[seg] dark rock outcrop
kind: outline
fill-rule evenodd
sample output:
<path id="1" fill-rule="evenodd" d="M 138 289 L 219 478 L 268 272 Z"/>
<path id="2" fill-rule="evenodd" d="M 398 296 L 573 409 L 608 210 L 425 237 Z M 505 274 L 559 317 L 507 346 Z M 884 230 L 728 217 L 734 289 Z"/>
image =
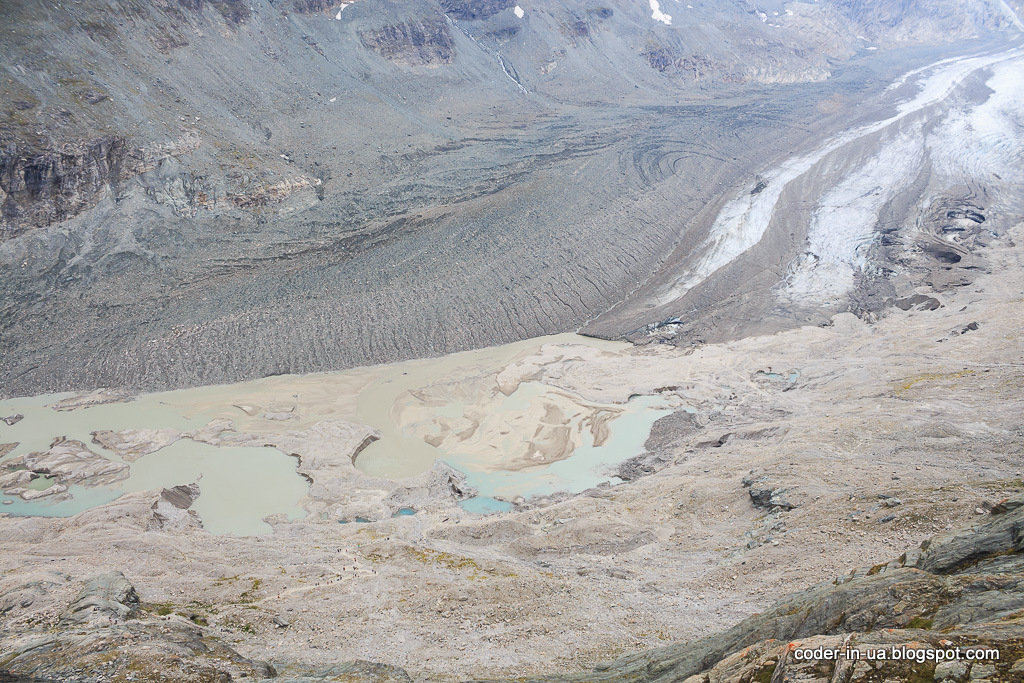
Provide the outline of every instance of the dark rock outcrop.
<path id="1" fill-rule="evenodd" d="M 441 0 L 440 4 L 443 11 L 450 16 L 462 20 L 476 20 L 490 17 L 506 9 L 513 8 L 516 4 L 515 0 Z"/>
<path id="2" fill-rule="evenodd" d="M 85 140 L 70 141 L 60 145 L 48 144 L 44 146 L 10 143 L 0 149 L 0 243 L 33 228 L 42 227 L 67 220 L 94 206 L 104 197 L 116 197 L 120 183 L 132 177 L 153 169 L 164 159 L 194 151 L 200 143 L 194 136 L 185 136 L 174 142 L 155 145 L 147 149 L 130 147 L 125 137 L 107 135 Z M 96 104 L 104 99 L 93 94 L 88 96 L 90 104 Z"/>
<path id="3" fill-rule="evenodd" d="M 447 24 L 442 17 L 425 17 L 416 20 L 388 25 L 376 30 L 361 32 L 360 38 L 364 46 L 376 52 L 392 62 L 411 65 L 435 66 L 451 64 L 454 54 L 454 44 Z"/>
<path id="4" fill-rule="evenodd" d="M 163 489 L 159 499 L 152 505 L 152 522 L 150 527 L 152 530 L 178 528 L 189 525 L 201 526 L 201 522 L 196 514 L 188 509 L 200 496 L 200 486 L 194 483 L 189 485 L 181 485 L 168 489 Z"/>
<path id="5" fill-rule="evenodd" d="M 688 438 L 699 431 L 702 426 L 697 414 L 679 410 L 657 420 L 652 426 L 651 432 L 644 444 L 647 451 L 620 464 L 616 471 L 616 476 L 625 481 L 632 481 L 658 471 L 676 460 L 679 444 L 687 442 Z"/>
<path id="6" fill-rule="evenodd" d="M 941 303 L 935 298 L 921 294 L 915 294 L 908 297 L 897 299 L 892 301 L 892 305 L 907 312 L 913 308 L 917 310 L 935 310 L 941 307 Z"/>
<path id="7" fill-rule="evenodd" d="M 47 225 L 67 219 L 94 205 L 103 194 L 111 190 L 111 185 L 119 180 L 126 155 L 126 144 L 122 137 L 106 136 L 87 141 L 66 145 L 58 150 L 33 150 L 11 143 L 0 151 L 0 241 L 16 236 L 29 227 Z"/>
<path id="8" fill-rule="evenodd" d="M 785 510 L 790 510 L 798 506 L 798 504 L 791 502 L 788 495 L 790 493 L 788 489 L 757 485 L 753 486 L 749 489 L 749 495 L 752 502 L 755 506 L 770 510 L 777 508 Z"/>
<path id="9" fill-rule="evenodd" d="M 748 491 L 751 501 L 756 506 L 770 511 L 775 510 L 791 510 L 799 506 L 800 504 L 791 500 L 792 490 L 771 484 L 767 476 L 755 476 L 752 472 L 750 476 L 744 478 L 742 484 Z"/>

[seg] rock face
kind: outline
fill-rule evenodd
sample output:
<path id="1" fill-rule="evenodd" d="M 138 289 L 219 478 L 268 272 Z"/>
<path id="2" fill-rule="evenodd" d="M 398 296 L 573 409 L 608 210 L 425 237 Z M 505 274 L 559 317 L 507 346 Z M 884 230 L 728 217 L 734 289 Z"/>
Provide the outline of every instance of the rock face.
<path id="1" fill-rule="evenodd" d="M 97 204 L 102 198 L 115 195 L 119 184 L 131 177 L 155 168 L 160 160 L 195 150 L 198 141 L 189 139 L 150 149 L 132 149 L 123 136 L 101 136 L 85 141 L 69 141 L 58 147 L 38 148 L 23 144 L 11 143 L 0 149 L 0 242 L 16 236 L 29 228 L 50 225 L 70 218 Z M 108 99 L 108 95 L 90 90 L 77 93 L 76 97 L 92 106 Z"/>
<path id="2" fill-rule="evenodd" d="M 33 226 L 43 226 L 69 218 L 96 204 L 103 194 L 111 191 L 111 183 L 119 180 L 125 155 L 125 139 L 118 137 L 102 137 L 56 151 L 41 152 L 21 148 L 13 143 L 0 151 L 0 186 L 3 196 L 0 212 L 3 218 L 2 237 L 8 239 Z M 102 101 L 99 95 L 91 95 L 88 101 L 92 104 Z"/>
<path id="3" fill-rule="evenodd" d="M 454 45 L 446 22 L 440 17 L 427 17 L 411 22 L 388 25 L 374 31 L 360 33 L 360 38 L 363 45 L 391 61 L 402 64 L 432 66 L 452 63 Z"/>
<path id="4" fill-rule="evenodd" d="M 115 571 L 99 575 L 87 581 L 78 597 L 61 618 L 61 623 L 65 625 L 93 625 L 104 621 L 121 623 L 137 614 L 140 600 L 134 588 L 121 572 Z"/>
<path id="5" fill-rule="evenodd" d="M 584 676 L 543 679 L 553 681 L 587 681 L 720 683 L 816 679 L 854 683 L 882 680 L 898 683 L 962 678 L 946 664 L 940 668 L 934 660 L 867 661 L 868 651 L 884 648 L 935 649 L 986 647 L 1000 649 L 999 661 L 963 661 L 961 674 L 972 671 L 971 680 L 1016 681 L 1024 658 L 1024 579 L 1024 495 L 1004 501 L 1003 511 L 972 528 L 950 532 L 925 542 L 920 551 L 911 552 L 887 564 L 861 568 L 835 580 L 783 598 L 767 612 L 750 617 L 728 631 L 694 642 L 621 657 Z M 861 658 L 795 659 L 793 650 L 858 648 Z"/>
<path id="6" fill-rule="evenodd" d="M 150 527 L 155 530 L 169 529 L 176 529 L 187 525 L 198 526 L 202 525 L 195 513 L 189 511 L 190 506 L 200 497 L 200 489 L 198 484 L 176 486 L 169 489 L 163 489 L 159 499 L 152 505 L 153 515 L 153 522 Z"/>

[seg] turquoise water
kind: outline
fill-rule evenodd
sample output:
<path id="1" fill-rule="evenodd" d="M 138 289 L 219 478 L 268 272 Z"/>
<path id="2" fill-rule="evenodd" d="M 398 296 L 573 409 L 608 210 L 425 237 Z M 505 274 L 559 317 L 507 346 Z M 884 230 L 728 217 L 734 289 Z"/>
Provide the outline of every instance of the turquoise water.
<path id="1" fill-rule="evenodd" d="M 402 429 L 392 414 L 403 396 L 420 388 L 466 380 L 470 385 L 550 343 L 582 344 L 611 351 L 628 345 L 561 334 L 434 359 L 319 375 L 274 377 L 236 385 L 221 385 L 138 396 L 132 401 L 59 412 L 46 407 L 72 394 L 61 394 L 0 401 L 0 416 L 22 413 L 26 418 L 11 427 L 0 422 L 0 442 L 20 444 L 4 459 L 48 449 L 55 436 L 78 440 L 114 461 L 121 458 L 92 443 L 92 431 L 172 428 L 185 432 L 206 426 L 215 417 L 232 419 L 240 431 L 298 430 L 324 419 L 344 419 L 377 427 L 383 436 L 364 450 L 357 463 L 359 470 L 390 478 L 404 478 L 426 470 L 440 457 L 465 473 L 481 495 L 465 509 L 507 510 L 510 504 L 497 500 L 562 491 L 578 492 L 605 481 L 618 482 L 610 473 L 616 464 L 640 453 L 654 421 L 663 415 L 668 403 L 659 397 L 636 397 L 625 404 L 608 407 L 622 413 L 606 422 L 610 437 L 602 447 L 595 447 L 581 410 L 569 426 L 580 433 L 583 441 L 567 459 L 544 466 L 506 471 L 485 471 L 501 466 L 501 457 L 481 458 L 481 452 L 445 453 Z M 296 471 L 296 462 L 276 449 L 216 447 L 185 439 L 130 464 L 131 476 L 124 484 L 106 488 L 71 487 L 72 500 L 13 501 L 0 510 L 13 515 L 69 516 L 115 499 L 124 493 L 199 482 L 201 494 L 194 507 L 209 531 L 221 534 L 259 534 L 272 530 L 262 519 L 275 513 L 295 518 L 306 514 L 298 504 L 308 493 L 308 484 Z M 546 392 L 551 388 L 525 381 L 501 408 L 518 432 L 495 432 L 515 450 L 536 426 L 523 416 L 533 392 Z M 295 420 L 274 426 L 233 406 L 243 404 L 266 408 L 278 404 L 295 411 Z M 437 417 L 459 419 L 468 407 L 458 394 L 437 408 Z M 398 517 L 416 513 L 410 508 L 397 511 Z M 579 406 L 591 404 L 579 398 Z M 492 445 L 500 451 L 504 442 Z"/>
<path id="2" fill-rule="evenodd" d="M 513 504 L 509 502 L 485 496 L 470 498 L 459 502 L 459 506 L 467 512 L 484 515 L 511 511 L 513 508 Z"/>
<path id="3" fill-rule="evenodd" d="M 74 497 L 70 500 L 54 500 L 48 497 L 29 501 L 1 494 L 0 498 L 5 502 L 0 506 L 0 512 L 7 513 L 16 516 L 69 517 L 91 508 L 110 502 L 123 495 L 123 491 L 115 488 L 101 487 L 94 487 L 90 488 L 77 485 L 70 485 L 67 492 Z M 13 502 L 7 504 L 8 499 Z"/>
<path id="4" fill-rule="evenodd" d="M 56 411 L 46 407 L 74 394 L 55 394 L 0 401 L 0 416 L 22 414 L 26 417 L 11 427 L 0 421 L 0 443 L 19 442 L 19 446 L 7 457 L 14 457 L 31 452 L 47 451 L 55 437 L 61 436 L 87 444 L 92 443 L 92 432 L 100 430 L 155 429 L 170 427 L 186 432 L 203 427 L 209 422 L 209 415 L 202 414 L 185 417 L 185 407 L 174 404 L 181 392 L 168 393 L 143 395 L 132 401 L 102 405 L 68 411 Z"/>
<path id="5" fill-rule="evenodd" d="M 4 495 L 0 511 L 16 516 L 68 517 L 114 500 L 127 492 L 157 489 L 200 481 L 201 495 L 193 507 L 211 533 L 242 535 L 268 533 L 273 529 L 261 519 L 272 514 L 285 514 L 292 518 L 302 517 L 306 512 L 297 504 L 308 493 L 308 484 L 296 471 L 297 462 L 277 449 L 217 447 L 185 439 L 130 464 L 130 476 L 125 482 L 109 487 L 69 486 L 70 500 L 56 500 L 52 498 L 67 498 L 65 494 L 28 501 Z M 115 461 L 122 460 L 117 455 L 92 442 L 92 431 L 171 427 L 183 430 L 195 429 L 208 424 L 209 414 L 187 415 L 184 406 L 175 404 L 176 392 L 141 396 L 134 401 L 96 406 L 69 411 L 56 411 L 46 407 L 72 394 L 58 394 L 0 401 L 0 415 L 24 414 L 24 419 L 12 426 L 0 423 L 0 443 L 18 442 L 19 446 L 2 460 L 7 460 L 26 453 L 47 451 L 55 437 L 62 436 L 83 442 L 93 451 Z M 37 478 L 32 488 L 41 487 L 46 483 Z"/>
<path id="6" fill-rule="evenodd" d="M 786 381 L 787 383 L 794 384 L 801 374 L 798 371 L 792 370 L 785 374 L 771 372 L 759 371 L 755 373 L 755 377 L 766 377 L 770 379 L 781 381 Z"/>

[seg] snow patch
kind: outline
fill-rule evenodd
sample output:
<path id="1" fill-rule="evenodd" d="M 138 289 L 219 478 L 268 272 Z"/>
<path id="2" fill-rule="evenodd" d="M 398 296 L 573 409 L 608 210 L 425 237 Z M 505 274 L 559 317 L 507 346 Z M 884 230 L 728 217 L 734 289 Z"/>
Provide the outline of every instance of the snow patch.
<path id="1" fill-rule="evenodd" d="M 348 6 L 352 4 L 351 2 L 347 3 L 342 3 L 339 8 L 335 16 L 335 20 L 341 20 L 343 10 Z"/>
<path id="2" fill-rule="evenodd" d="M 652 18 L 667 25 L 671 25 L 671 16 L 663 13 L 660 9 L 660 3 L 656 0 L 649 0 L 649 4 L 652 11 Z"/>
<path id="3" fill-rule="evenodd" d="M 807 252 L 791 264 L 779 295 L 786 300 L 807 302 L 833 300 L 853 290 L 857 274 L 870 269 L 867 255 L 886 203 L 911 184 L 919 169 L 927 164 L 933 174 L 957 183 L 966 178 L 994 182 L 1020 176 L 1020 159 L 1024 157 L 1024 142 L 1018 134 L 1019 122 L 1024 119 L 1024 76 L 1018 59 L 992 64 L 992 75 L 986 84 L 992 92 L 983 104 L 963 109 L 950 109 L 926 135 L 920 123 L 911 126 L 894 139 L 885 140 L 874 155 L 842 179 L 819 200 L 808 229 Z M 941 71 L 931 78 L 941 80 Z"/>
<path id="4" fill-rule="evenodd" d="M 985 84 L 993 91 L 985 102 L 971 109 L 951 114 L 929 137 L 933 167 L 936 172 L 954 179 L 968 177 L 994 182 L 998 179 L 1019 179 L 1021 175 L 1021 161 L 1024 157 L 1024 137 L 1020 133 L 1024 115 L 1024 71 L 1019 61 L 1004 63 L 994 66 L 992 75 Z"/>
<path id="5" fill-rule="evenodd" d="M 920 123 L 881 146 L 880 152 L 844 177 L 820 199 L 811 219 L 807 234 L 807 251 L 789 266 L 783 294 L 792 300 L 834 301 L 854 288 L 856 274 L 868 268 L 867 253 L 875 239 L 875 230 L 882 208 L 916 178 L 924 153 Z"/>
<path id="6" fill-rule="evenodd" d="M 930 72 L 915 97 L 899 104 L 895 116 L 840 134 L 811 153 L 788 159 L 762 176 L 767 186 L 755 195 L 745 187 L 739 196 L 725 204 L 711 228 L 698 260 L 659 295 L 657 304 L 664 304 L 677 299 L 758 243 L 766 232 L 775 212 L 776 206 L 784 190 L 791 182 L 809 171 L 829 154 L 854 141 L 882 130 L 923 109 L 948 97 L 968 75 L 980 69 L 1024 58 L 1024 51 L 1017 49 L 1002 53 L 970 58 L 951 58 L 912 73 Z M 1018 87 L 1024 86 L 1024 77 L 1017 76 L 1013 70 L 997 69 L 1000 78 L 1011 80 L 1005 87 L 1019 97 Z M 1011 100 L 997 98 L 992 106 L 1008 110 Z M 866 199 L 857 210 L 860 214 L 869 210 L 874 202 Z M 859 244 L 858 238 L 844 239 L 847 243 Z M 994 115 L 983 116 L 991 125 Z M 1006 137 L 999 137 L 999 144 L 1006 145 Z M 1007 150 L 1011 155 L 1017 151 L 1012 145 Z M 861 234 L 862 223 L 856 227 L 856 233 Z M 850 183 L 862 184 L 859 179 L 853 178 Z M 1018 60 L 1014 67 L 1020 69 Z M 904 82 L 909 74 L 899 80 Z"/>
<path id="7" fill-rule="evenodd" d="M 523 18 L 525 13 L 523 9 L 518 5 L 516 5 L 514 9 L 514 11 L 515 15 L 519 18 Z"/>

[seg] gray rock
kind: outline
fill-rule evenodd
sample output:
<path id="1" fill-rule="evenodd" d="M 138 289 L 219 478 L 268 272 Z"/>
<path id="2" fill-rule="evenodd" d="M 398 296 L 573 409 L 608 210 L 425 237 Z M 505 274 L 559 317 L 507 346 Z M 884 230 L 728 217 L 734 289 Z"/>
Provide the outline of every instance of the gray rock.
<path id="1" fill-rule="evenodd" d="M 666 453 L 655 453 L 645 452 L 621 463 L 615 471 L 615 476 L 624 481 L 634 481 L 640 478 L 654 473 L 662 469 L 674 461 L 674 456 Z"/>
<path id="2" fill-rule="evenodd" d="M 198 498 L 200 494 L 200 489 L 198 485 L 194 483 L 189 485 L 182 485 L 176 486 L 170 489 L 163 489 L 161 493 L 161 500 L 165 501 L 177 508 L 184 510 L 189 508 Z"/>
<path id="3" fill-rule="evenodd" d="M 993 516 L 990 521 L 969 529 L 950 532 L 922 544 L 922 556 L 917 566 L 926 571 L 939 574 L 951 572 L 988 555 L 1013 551 L 1020 551 L 1024 546 L 1024 515 L 1019 513 L 1024 497 L 1024 493 L 1007 500 L 1004 505 L 1010 512 Z"/>
<path id="4" fill-rule="evenodd" d="M 791 501 L 788 496 L 791 490 L 783 488 L 775 488 L 765 485 L 759 485 L 750 487 L 749 492 L 751 500 L 755 506 L 769 510 L 777 508 L 784 510 L 792 510 L 800 505 Z"/>
<path id="5" fill-rule="evenodd" d="M 992 664 L 987 664 L 975 663 L 971 666 L 970 675 L 970 680 L 975 681 L 988 679 L 996 673 L 996 666 Z"/>
<path id="6" fill-rule="evenodd" d="M 187 485 L 181 485 L 168 489 L 163 489 L 159 498 L 152 506 L 152 521 L 149 528 L 152 530 L 178 528 L 189 525 L 201 526 L 198 516 L 188 510 L 199 497 L 201 492 L 198 484 L 194 483 Z"/>
<path id="7" fill-rule="evenodd" d="M 934 673 L 934 677 L 935 681 L 960 680 L 967 672 L 967 664 L 959 661 L 949 661 L 937 663 Z"/>
<path id="8" fill-rule="evenodd" d="M 678 410 L 655 421 L 651 428 L 650 433 L 644 444 L 645 449 L 651 452 L 657 452 L 665 450 L 677 451 L 679 444 L 702 428 L 702 422 L 698 415 L 684 410 Z"/>
<path id="9" fill-rule="evenodd" d="M 913 308 L 917 310 L 935 310 L 942 306 L 938 299 L 920 294 L 914 294 L 912 296 L 892 301 L 892 305 L 905 311 L 909 311 Z"/>
<path id="10" fill-rule="evenodd" d="M 764 475 L 758 476 L 751 472 L 748 476 L 744 477 L 742 481 L 743 488 L 750 488 L 753 484 L 762 482 L 767 480 L 767 476 Z"/>
<path id="11" fill-rule="evenodd" d="M 98 624 L 115 622 L 119 623 L 135 616 L 138 612 L 140 600 L 134 588 L 120 571 L 112 571 L 94 577 L 86 581 L 78 597 L 61 617 L 60 622 L 65 625 Z"/>

